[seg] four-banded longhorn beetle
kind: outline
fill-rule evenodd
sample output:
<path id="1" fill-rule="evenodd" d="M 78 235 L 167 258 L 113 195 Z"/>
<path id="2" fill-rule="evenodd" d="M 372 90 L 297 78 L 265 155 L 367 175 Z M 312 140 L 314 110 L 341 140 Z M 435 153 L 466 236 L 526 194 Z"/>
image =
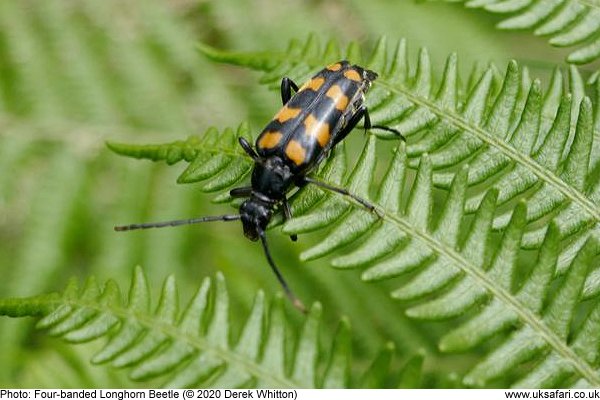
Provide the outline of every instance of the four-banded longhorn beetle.
<path id="1" fill-rule="evenodd" d="M 331 191 L 350 197 L 370 211 L 375 211 L 374 206 L 366 200 L 352 194 L 345 189 L 332 186 L 308 176 L 329 154 L 333 148 L 349 134 L 362 118 L 365 129 L 377 128 L 393 132 L 404 140 L 399 132 L 388 127 L 372 125 L 365 102 L 365 95 L 372 83 L 377 77 L 376 73 L 345 61 L 340 61 L 329 66 L 319 72 L 300 88 L 286 76 L 281 83 L 281 96 L 284 106 L 256 139 L 255 148 L 243 137 L 238 138 L 240 145 L 254 162 L 250 186 L 236 188 L 230 191 L 230 196 L 248 198 L 240 205 L 239 214 L 203 217 L 192 219 L 127 225 L 114 227 L 118 231 L 174 226 L 212 221 L 228 221 L 241 220 L 245 236 L 254 242 L 260 239 L 268 262 L 288 297 L 296 307 L 305 312 L 305 307 L 290 289 L 273 260 L 268 247 L 265 232 L 274 212 L 283 212 L 284 219 L 292 218 L 287 195 L 294 186 L 302 187 L 310 183 Z M 294 242 L 298 238 L 294 235 L 290 237 Z"/>

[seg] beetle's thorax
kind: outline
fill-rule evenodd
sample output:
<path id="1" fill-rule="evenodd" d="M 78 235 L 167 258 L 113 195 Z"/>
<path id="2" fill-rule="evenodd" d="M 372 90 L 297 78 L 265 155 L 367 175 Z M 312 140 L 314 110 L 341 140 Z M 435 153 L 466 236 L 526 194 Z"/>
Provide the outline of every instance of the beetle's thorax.
<path id="1" fill-rule="evenodd" d="M 286 194 L 293 182 L 293 175 L 288 166 L 278 156 L 272 156 L 266 158 L 255 164 L 252 174 L 252 192 L 251 197 L 242 203 L 240 207 L 240 214 L 245 236 L 254 241 L 258 239 L 258 230 L 264 231 L 272 216 L 275 205 L 280 201 L 284 199 Z"/>
<path id="2" fill-rule="evenodd" d="M 293 175 L 289 168 L 280 157 L 276 156 L 266 157 L 262 162 L 255 164 L 252 174 L 251 182 L 254 195 L 259 199 L 268 202 L 277 202 L 283 199 L 293 183 Z"/>

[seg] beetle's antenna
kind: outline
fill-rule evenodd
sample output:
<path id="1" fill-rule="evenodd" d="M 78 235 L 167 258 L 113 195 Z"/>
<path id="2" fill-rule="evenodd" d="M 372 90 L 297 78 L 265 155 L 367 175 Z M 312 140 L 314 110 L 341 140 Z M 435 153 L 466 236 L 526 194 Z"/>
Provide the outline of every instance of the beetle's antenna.
<path id="1" fill-rule="evenodd" d="M 307 313 L 307 310 L 303 303 L 296 297 L 287 284 L 281 273 L 275 264 L 273 260 L 268 247 L 265 233 L 263 229 L 258 229 L 258 233 L 261 240 L 266 257 L 271 268 L 275 274 L 280 283 L 283 288 L 285 293 L 295 307 L 305 314 Z"/>
<path id="2" fill-rule="evenodd" d="M 116 231 L 125 231 L 143 229 L 169 227 L 192 224 L 215 221 L 232 221 L 241 219 L 241 217 L 238 213 L 234 215 L 209 216 L 191 219 L 175 220 L 161 222 L 147 223 L 125 225 L 119 226 L 115 226 L 114 229 Z"/>

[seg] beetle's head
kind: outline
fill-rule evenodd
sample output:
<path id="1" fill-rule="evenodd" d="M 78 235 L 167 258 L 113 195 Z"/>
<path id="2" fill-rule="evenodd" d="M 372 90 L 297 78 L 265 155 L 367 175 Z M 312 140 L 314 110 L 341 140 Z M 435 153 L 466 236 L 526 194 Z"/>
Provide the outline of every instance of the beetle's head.
<path id="1" fill-rule="evenodd" d="M 259 231 L 265 231 L 272 215 L 272 206 L 254 197 L 252 197 L 241 204 L 240 209 L 240 213 L 244 234 L 249 240 L 256 241 L 259 237 Z"/>

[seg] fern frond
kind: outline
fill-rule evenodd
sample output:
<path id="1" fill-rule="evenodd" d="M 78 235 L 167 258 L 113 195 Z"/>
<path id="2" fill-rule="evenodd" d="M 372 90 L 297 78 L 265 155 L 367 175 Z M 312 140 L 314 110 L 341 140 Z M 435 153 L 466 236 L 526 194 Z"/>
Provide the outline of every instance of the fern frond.
<path id="1" fill-rule="evenodd" d="M 496 25 L 499 29 L 508 30 L 531 29 L 536 36 L 549 36 L 549 44 L 558 47 L 580 47 L 567 55 L 567 62 L 577 64 L 584 64 L 592 62 L 600 58 L 600 5 L 596 2 L 584 0 L 529 0 L 521 1 L 493 0 L 489 1 L 473 0 L 461 0 L 468 8 L 481 8 L 493 13 L 509 15 Z M 457 0 L 445 0 L 455 2 Z"/>
<path id="2" fill-rule="evenodd" d="M 212 192 L 219 191 L 232 186 L 248 174 L 253 166 L 252 161 L 243 151 L 237 142 L 237 137 L 244 137 L 251 140 L 247 124 L 241 124 L 236 131 L 227 128 L 221 132 L 214 128 L 208 129 L 202 137 L 192 136 L 184 141 L 177 141 L 169 144 L 151 145 L 136 145 L 108 142 L 107 146 L 118 154 L 140 159 L 147 159 L 155 161 L 164 161 L 170 165 L 183 160 L 187 161 L 189 165 L 178 178 L 178 183 L 191 183 L 204 181 L 201 190 L 205 192 Z M 225 196 L 218 199 L 226 199 Z"/>
<path id="3" fill-rule="evenodd" d="M 441 341 L 440 348 L 445 351 L 463 351 L 478 345 L 493 336 L 523 326 L 539 344 L 540 352 L 531 352 L 530 356 L 541 360 L 543 351 L 550 350 L 573 369 L 573 373 L 594 384 L 600 383 L 600 379 L 586 358 L 565 340 L 564 326 L 546 316 L 555 312 L 545 307 L 550 285 L 556 284 L 555 275 L 559 253 L 560 234 L 556 223 L 552 223 L 539 252 L 539 262 L 523 285 L 514 285 L 516 273 L 522 267 L 518 257 L 527 222 L 526 201 L 518 204 L 498 246 L 491 243 L 493 216 L 499 211 L 497 190 L 490 190 L 482 201 L 469 226 L 464 207 L 467 196 L 468 169 L 464 167 L 456 174 L 445 202 L 434 221 L 433 208 L 433 171 L 429 155 L 423 156 L 412 188 L 405 205 L 401 195 L 407 192 L 405 178 L 408 168 L 405 148 L 402 144 L 396 151 L 380 184 L 378 194 L 371 200 L 384 216 L 380 219 L 361 208 L 354 208 L 350 200 L 336 195 L 322 194 L 321 198 L 313 197 L 310 186 L 291 199 L 295 217 L 283 225 L 285 234 L 310 232 L 325 228 L 330 230 L 321 241 L 301 254 L 303 260 L 319 258 L 350 246 L 350 250 L 333 258 L 332 263 L 339 268 L 365 268 L 361 278 L 368 281 L 387 279 L 412 272 L 412 279 L 391 293 L 393 297 L 403 300 L 429 299 L 409 308 L 406 313 L 413 318 L 438 320 L 457 317 L 484 303 L 489 305 L 461 326 L 449 332 Z M 324 172 L 337 171 L 335 182 L 368 199 L 376 165 L 377 156 L 375 136 L 370 136 L 354 169 L 347 177 L 338 177 L 343 168 L 334 168 L 343 153 L 331 158 Z M 599 251 L 595 239 L 589 239 L 567 271 L 563 285 L 573 296 L 560 301 L 567 308 L 563 315 L 569 317 L 579 305 L 579 299 L 587 273 L 575 267 L 582 263 L 588 266 L 591 256 Z M 517 368 L 524 359 L 513 359 L 502 363 L 502 368 Z M 468 378 L 467 383 L 478 385 L 493 377 Z M 384 377 L 371 377 L 363 380 L 381 382 Z M 578 280 L 569 279 L 578 270 Z M 594 282 L 588 279 L 588 285 L 595 286 Z"/>
<path id="4" fill-rule="evenodd" d="M 562 73 L 556 69 L 550 88 L 544 93 L 538 80 L 531 82 L 526 72 L 520 72 L 516 62 L 509 63 L 503 79 L 495 80 L 495 68 L 491 66 L 483 71 L 475 70 L 468 80 L 472 85 L 461 86 L 457 70 L 457 56 L 448 56 L 444 72 L 435 85 L 426 49 L 421 51 L 416 67 L 410 67 L 404 39 L 391 52 L 384 37 L 380 40 L 368 60 L 363 61 L 357 46 L 351 43 L 345 53 L 333 42 L 322 48 L 313 35 L 302 45 L 292 42 L 286 52 L 273 56 L 271 64 L 256 58 L 261 55 L 202 49 L 212 60 L 245 65 L 263 71 L 262 83 L 275 86 L 283 75 L 302 80 L 325 63 L 345 57 L 381 73 L 367 99 L 373 121 L 398 129 L 409 140 L 406 150 L 411 168 L 416 168 L 422 155 L 428 154 L 433 171 L 433 182 L 437 187 L 448 188 L 462 165 L 470 165 L 467 181 L 469 189 L 464 208 L 471 213 L 478 208 L 487 190 L 494 187 L 498 192 L 498 204 L 506 207 L 494 217 L 493 226 L 495 230 L 504 229 L 510 220 L 514 203 L 520 200 L 527 201 L 527 229 L 522 244 L 523 248 L 539 248 L 552 217 L 558 225 L 563 239 L 568 238 L 569 243 L 560 258 L 559 272 L 563 272 L 588 237 L 597 234 L 600 215 L 599 203 L 600 182 L 592 172 L 598 161 L 597 143 L 594 143 L 594 104 L 585 95 L 581 77 L 575 68 L 569 69 L 570 94 L 564 93 Z M 378 136 L 392 138 L 391 134 L 377 132 Z M 596 93 L 596 107 L 600 93 Z"/>
<path id="5" fill-rule="evenodd" d="M 472 313 L 461 326 L 450 330 L 440 343 L 442 351 L 467 351 L 500 333 L 513 332 L 505 345 L 512 350 L 511 339 L 526 331 L 527 351 L 512 358 L 490 353 L 489 358 L 498 364 L 498 373 L 483 374 L 485 359 L 464 380 L 469 385 L 482 385 L 504 372 L 534 359 L 554 382 L 564 380 L 564 372 L 543 367 L 548 353 L 568 366 L 570 375 L 597 386 L 600 382 L 593 363 L 574 342 L 566 339 L 565 324 L 580 306 L 580 297 L 598 294 L 598 280 L 579 265 L 587 265 L 599 249 L 596 241 L 598 175 L 589 169 L 590 160 L 598 157 L 592 154 L 593 103 L 583 96 L 581 79 L 574 68 L 570 72 L 572 95 L 562 93 L 562 78 L 558 70 L 546 95 L 537 81 L 530 82 L 527 74 L 520 74 L 515 63 L 509 64 L 505 77 L 496 82 L 491 67 L 468 81 L 475 82 L 469 92 L 457 84 L 456 57 L 450 56 L 439 87 L 433 84 L 426 52 L 422 52 L 415 72 L 409 72 L 405 43 L 401 41 L 391 60 L 387 60 L 387 49 L 383 39 L 366 65 L 381 73 L 369 97 L 373 120 L 400 129 L 409 142 L 396 149 L 375 197 L 370 196 L 377 157 L 375 137 L 371 136 L 350 175 L 343 174 L 343 151 L 330 158 L 324 170 L 335 183 L 374 203 L 384 218 L 380 219 L 338 195 L 314 193 L 321 190 L 307 187 L 291 199 L 295 218 L 285 223 L 282 230 L 287 234 L 329 229 L 322 241 L 300 254 L 303 260 L 315 259 L 349 248 L 331 261 L 338 268 L 363 268 L 363 281 L 385 280 L 410 273 L 410 280 L 393 291 L 391 296 L 403 300 L 420 300 L 406 311 L 414 319 L 441 320 Z M 262 82 L 272 85 L 283 76 L 306 76 L 319 65 L 343 57 L 332 43 L 322 51 L 313 37 L 301 48 L 293 43 L 280 64 L 266 72 Z M 517 272 L 528 266 L 519 260 L 520 248 L 538 248 L 539 262 L 521 286 L 515 283 Z M 223 61 L 243 63 L 253 67 L 268 65 L 247 54 L 240 58 L 235 53 L 212 51 L 211 56 Z M 563 286 L 565 309 L 560 319 L 556 319 L 549 289 L 551 285 Z M 435 186 L 449 190 L 440 212 L 433 213 Z M 417 168 L 414 184 L 407 191 L 405 176 L 409 168 Z M 358 47 L 351 45 L 345 56 L 361 63 Z M 495 244 L 492 240 L 495 230 L 503 232 L 502 240 Z M 470 226 L 467 214 L 474 213 Z M 381 382 L 381 376 L 367 379 Z M 476 306 L 487 304 L 476 313 Z M 402 193 L 409 193 L 405 203 Z"/>
<path id="6" fill-rule="evenodd" d="M 582 375 L 582 370 L 587 369 L 588 375 L 597 372 L 586 367 L 597 365 L 600 328 L 599 309 L 597 300 L 581 325 L 573 330 L 571 326 L 574 315 L 575 306 L 578 302 L 588 268 L 592 263 L 598 245 L 590 239 L 575 258 L 564 280 L 541 314 L 543 322 L 553 327 L 553 333 L 563 341 L 568 342 L 568 348 L 552 349 L 549 354 L 545 354 L 551 346 L 533 333 L 529 327 L 522 327 L 511 334 L 510 338 L 490 354 L 465 378 L 466 382 L 475 384 L 486 381 L 507 372 L 504 366 L 535 359 L 540 355 L 544 355 L 537 365 L 513 385 L 517 387 L 549 387 L 563 386 Z M 506 324 L 508 315 L 496 308 L 494 311 L 501 313 Z M 587 384 L 593 386 L 598 383 L 591 383 L 588 378 Z M 483 311 L 482 314 L 493 310 L 489 309 Z M 542 264 L 538 264 L 541 270 Z"/>
<path id="7" fill-rule="evenodd" d="M 600 378 L 594 369 L 596 359 L 581 349 L 584 345 L 566 340 L 571 331 L 570 320 L 579 307 L 586 278 L 591 286 L 587 268 L 600 249 L 596 238 L 590 237 L 579 251 L 563 278 L 555 279 L 559 252 L 560 230 L 554 222 L 550 225 L 531 274 L 520 285 L 515 282 L 518 271 L 528 267 L 519 260 L 520 245 L 525 232 L 527 208 L 525 201 L 518 204 L 498 246 L 492 245 L 492 223 L 494 214 L 498 211 L 496 190 L 488 191 L 469 226 L 464 213 L 468 170 L 464 168 L 455 176 L 446 200 L 435 218 L 433 211 L 433 189 L 431 164 L 428 156 L 423 157 L 405 207 L 401 203 L 405 168 L 405 153 L 400 149 L 396 153 L 373 201 L 384 215 L 380 221 L 361 209 L 350 210 L 337 215 L 329 212 L 345 199 L 334 198 L 321 202 L 313 213 L 292 219 L 284 225 L 284 233 L 307 232 L 326 227 L 330 230 L 321 241 L 301 254 L 302 259 L 314 259 L 341 251 L 342 255 L 333 258 L 332 263 L 339 268 L 365 267 L 362 278 L 367 281 L 388 279 L 411 273 L 411 278 L 391 294 L 400 300 L 420 301 L 406 310 L 408 315 L 416 319 L 439 320 L 454 318 L 471 312 L 471 318 L 442 337 L 440 344 L 441 351 L 463 351 L 471 349 L 500 333 L 510 331 L 516 336 L 525 330 L 527 339 L 520 356 L 512 358 L 505 356 L 516 353 L 508 340 L 506 353 L 492 354 L 477 366 L 464 380 L 467 385 L 483 385 L 507 371 L 533 359 L 539 362 L 544 373 L 549 375 L 553 385 L 563 381 L 564 371 L 543 367 L 546 354 L 549 350 L 572 375 L 582 377 L 593 385 L 600 384 Z M 371 137 L 359 162 L 348 181 L 360 176 L 368 176 L 375 162 L 374 141 Z M 593 349 L 599 345 L 600 336 L 586 336 L 582 340 Z M 595 318 L 592 314 L 587 331 L 595 331 Z M 559 284 L 561 288 L 554 295 L 550 295 L 550 286 Z M 492 372 L 488 365 L 494 365 L 497 372 Z M 473 313 L 482 303 L 486 305 Z"/>
<path id="8" fill-rule="evenodd" d="M 186 306 L 180 310 L 175 280 L 172 275 L 165 280 L 155 310 L 150 299 L 150 289 L 142 268 L 135 269 L 126 302 L 122 298 L 118 285 L 110 280 L 101 288 L 93 277 L 88 279 L 81 290 L 73 279 L 61 294 L 0 300 L 0 314 L 13 317 L 43 316 L 36 326 L 69 343 L 83 343 L 102 338 L 108 339 L 102 349 L 93 356 L 92 363 L 106 364 L 119 368 L 128 368 L 130 379 L 142 381 L 157 379 L 168 387 L 317 387 L 340 388 L 355 384 L 350 373 L 350 329 L 348 320 L 341 321 L 326 365 L 322 366 L 323 351 L 319 349 L 318 340 L 321 306 L 314 304 L 295 345 L 287 342 L 288 323 L 284 315 L 281 298 L 273 302 L 269 312 L 262 291 L 256 295 L 253 307 L 239 336 L 233 343 L 229 326 L 229 301 L 224 278 L 219 273 L 214 280 L 206 278 L 196 293 Z M 390 367 L 383 369 L 377 367 L 377 373 L 390 374 Z M 417 365 L 410 369 L 414 375 L 420 370 Z M 389 359 L 393 352 L 386 352 Z"/>

